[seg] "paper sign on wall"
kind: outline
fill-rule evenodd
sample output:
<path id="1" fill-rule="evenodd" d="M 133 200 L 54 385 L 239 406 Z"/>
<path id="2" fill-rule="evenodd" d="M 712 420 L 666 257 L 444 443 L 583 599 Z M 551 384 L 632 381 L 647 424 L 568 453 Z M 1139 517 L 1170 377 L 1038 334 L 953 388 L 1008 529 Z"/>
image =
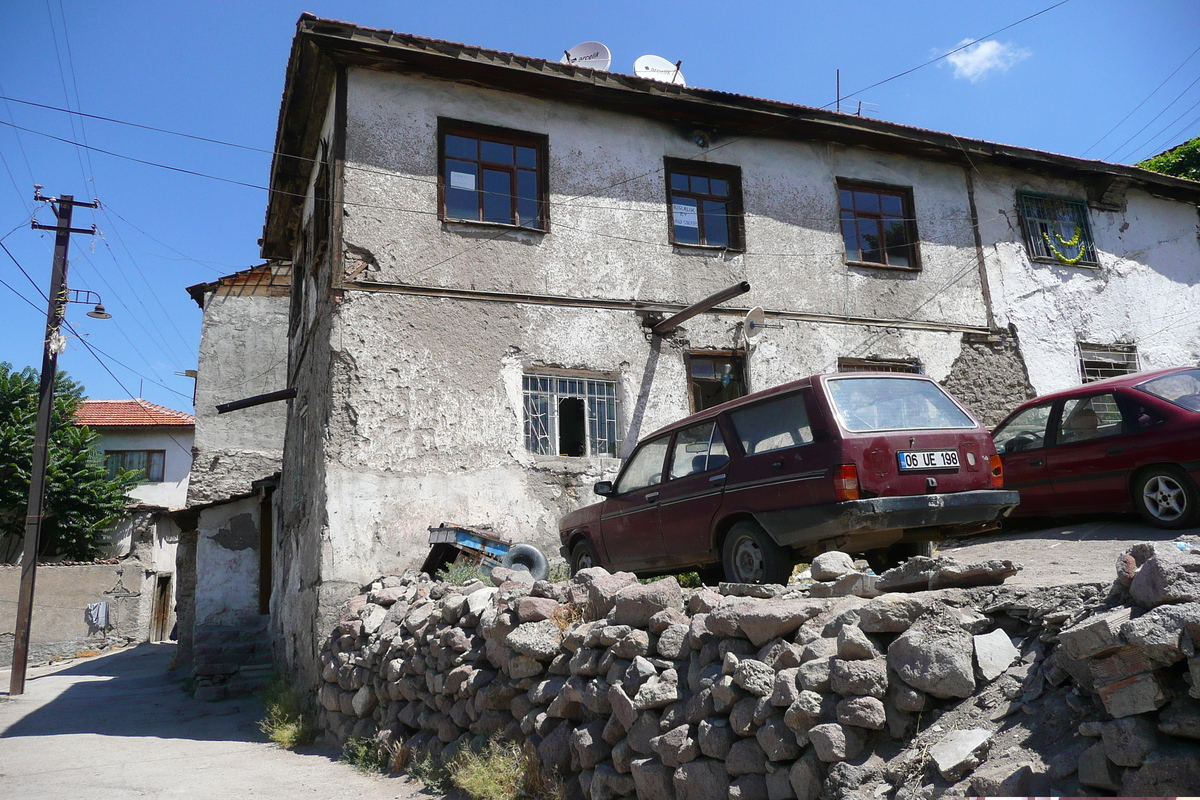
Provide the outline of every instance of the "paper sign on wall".
<path id="1" fill-rule="evenodd" d="M 698 228 L 697 211 L 696 206 L 674 203 L 672 207 L 674 222 L 674 226 L 681 227 Z"/>
<path id="2" fill-rule="evenodd" d="M 475 174 L 450 171 L 450 187 L 472 191 L 476 190 L 476 178 Z"/>

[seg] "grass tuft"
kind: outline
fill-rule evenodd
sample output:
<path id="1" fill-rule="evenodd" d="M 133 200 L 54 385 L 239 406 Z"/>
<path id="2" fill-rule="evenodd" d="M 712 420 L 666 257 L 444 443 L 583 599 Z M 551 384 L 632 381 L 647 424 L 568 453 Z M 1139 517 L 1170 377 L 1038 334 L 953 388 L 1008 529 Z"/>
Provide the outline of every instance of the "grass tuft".
<path id="1" fill-rule="evenodd" d="M 468 561 L 461 561 L 444 566 L 438 570 L 434 576 L 435 580 L 458 586 L 463 586 L 475 580 L 480 580 L 487 583 L 491 580 L 483 571 L 479 564 Z"/>
<path id="2" fill-rule="evenodd" d="M 393 772 L 403 771 L 411 778 L 421 782 L 430 793 L 442 795 L 448 794 L 455 788 L 450 771 L 442 761 L 426 752 L 414 755 L 409 747 L 401 747 L 394 754 L 390 767 Z"/>
<path id="3" fill-rule="evenodd" d="M 528 743 L 524 746 L 510 741 L 492 740 L 478 753 L 466 751 L 450 765 L 450 775 L 454 785 L 460 788 L 475 800 L 509 800 L 520 797 L 532 800 L 565 800 L 565 788 L 556 773 L 542 769 L 536 750 Z"/>
<path id="4" fill-rule="evenodd" d="M 315 739 L 317 731 L 309 716 L 305 711 L 299 695 L 294 688 L 283 676 L 278 675 L 261 691 L 264 707 L 264 717 L 259 722 L 259 726 L 272 742 L 285 749 L 290 750 L 310 743 Z"/>
<path id="5" fill-rule="evenodd" d="M 388 771 L 392 761 L 393 755 L 388 749 L 382 747 L 372 738 L 362 737 L 348 739 L 343 746 L 343 751 L 341 760 L 351 765 L 358 771 L 364 774 L 382 774 Z"/>

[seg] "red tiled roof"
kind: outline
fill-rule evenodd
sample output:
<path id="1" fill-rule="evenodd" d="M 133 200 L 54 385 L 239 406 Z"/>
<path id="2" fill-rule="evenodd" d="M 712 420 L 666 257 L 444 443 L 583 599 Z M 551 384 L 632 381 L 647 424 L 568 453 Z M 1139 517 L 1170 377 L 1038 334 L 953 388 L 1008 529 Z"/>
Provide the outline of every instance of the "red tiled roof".
<path id="1" fill-rule="evenodd" d="M 167 426 L 194 426 L 195 418 L 191 415 L 139 399 L 140 400 L 84 400 L 78 407 L 75 418 L 76 424 L 90 427 Z"/>

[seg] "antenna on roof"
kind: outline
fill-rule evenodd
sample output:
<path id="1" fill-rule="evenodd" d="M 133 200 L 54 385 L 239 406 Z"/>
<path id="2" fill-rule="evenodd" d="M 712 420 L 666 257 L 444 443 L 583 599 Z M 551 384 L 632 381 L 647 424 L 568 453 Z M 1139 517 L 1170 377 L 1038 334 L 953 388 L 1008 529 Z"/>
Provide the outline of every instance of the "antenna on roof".
<path id="1" fill-rule="evenodd" d="M 574 66 L 607 71 L 611 63 L 611 53 L 608 47 L 601 43 L 593 41 L 588 41 L 577 45 L 569 50 L 564 50 L 564 55 L 560 62 Z"/>
<path id="2" fill-rule="evenodd" d="M 634 74 L 639 77 L 685 86 L 687 85 L 680 69 L 682 60 L 673 63 L 656 55 L 643 55 L 634 62 Z"/>

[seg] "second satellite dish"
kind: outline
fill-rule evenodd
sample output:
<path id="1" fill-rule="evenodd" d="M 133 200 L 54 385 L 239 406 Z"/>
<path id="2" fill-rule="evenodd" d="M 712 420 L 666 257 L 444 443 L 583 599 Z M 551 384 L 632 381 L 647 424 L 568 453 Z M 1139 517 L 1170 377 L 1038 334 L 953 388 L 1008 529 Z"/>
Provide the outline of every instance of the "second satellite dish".
<path id="1" fill-rule="evenodd" d="M 682 61 L 674 63 L 655 55 L 645 55 L 638 58 L 634 64 L 634 74 L 639 77 L 685 86 L 687 86 L 680 68 Z"/>
<path id="2" fill-rule="evenodd" d="M 559 62 L 569 65 L 607 71 L 611 63 L 611 53 L 608 47 L 601 43 L 588 40 L 564 52 L 564 56 Z"/>

